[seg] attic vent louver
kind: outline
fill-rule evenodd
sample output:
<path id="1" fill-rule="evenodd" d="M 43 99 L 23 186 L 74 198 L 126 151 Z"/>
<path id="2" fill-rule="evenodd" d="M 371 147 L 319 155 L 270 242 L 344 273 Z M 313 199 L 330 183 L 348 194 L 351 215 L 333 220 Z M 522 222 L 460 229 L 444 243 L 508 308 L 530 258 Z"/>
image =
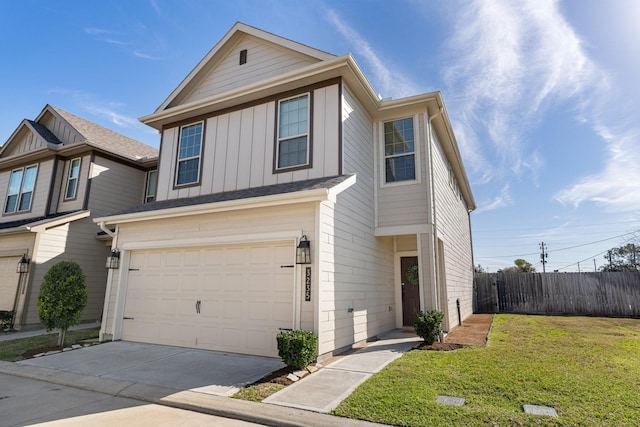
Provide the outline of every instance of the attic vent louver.
<path id="1" fill-rule="evenodd" d="M 247 49 L 245 49 L 240 51 L 239 64 L 240 65 L 242 65 L 246 63 L 247 61 Z"/>

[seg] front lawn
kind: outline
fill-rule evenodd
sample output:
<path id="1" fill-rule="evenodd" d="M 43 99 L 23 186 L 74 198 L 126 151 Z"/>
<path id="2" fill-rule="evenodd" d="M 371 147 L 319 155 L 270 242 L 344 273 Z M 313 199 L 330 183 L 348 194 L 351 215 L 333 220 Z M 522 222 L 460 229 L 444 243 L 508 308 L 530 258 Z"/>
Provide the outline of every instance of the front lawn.
<path id="1" fill-rule="evenodd" d="M 0 342 L 0 360 L 13 362 L 25 359 L 22 355 L 26 352 L 32 352 L 40 349 L 53 348 L 57 346 L 58 335 L 58 331 L 52 331 L 50 334 L 34 337 L 9 340 Z M 67 331 L 65 339 L 65 343 L 68 347 L 75 341 L 98 338 L 99 334 L 99 328 L 94 329 L 87 329 Z"/>
<path id="2" fill-rule="evenodd" d="M 480 425 L 503 426 L 526 425 L 595 425 L 638 426 L 640 416 L 640 320 L 579 317 L 496 315 L 486 347 L 468 347 L 453 352 L 411 351 L 368 380 L 334 410 L 335 415 L 401 426 L 473 426 Z M 521 409 L 524 404 L 549 406 L 556 409 L 558 418 L 525 414 Z M 466 406 L 458 407 L 435 403 L 437 395 L 461 397 L 466 400 Z"/>

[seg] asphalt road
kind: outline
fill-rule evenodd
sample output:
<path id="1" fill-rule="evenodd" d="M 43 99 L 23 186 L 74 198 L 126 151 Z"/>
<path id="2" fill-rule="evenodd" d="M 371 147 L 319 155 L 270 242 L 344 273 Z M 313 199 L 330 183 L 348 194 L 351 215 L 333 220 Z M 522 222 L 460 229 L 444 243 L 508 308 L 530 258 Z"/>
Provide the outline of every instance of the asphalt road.
<path id="1" fill-rule="evenodd" d="M 183 410 L 95 392 L 29 379 L 0 374 L 0 427 L 25 426 L 87 426 L 100 427 L 129 426 L 133 427 L 190 426 L 240 427 L 258 426 L 256 424 Z"/>

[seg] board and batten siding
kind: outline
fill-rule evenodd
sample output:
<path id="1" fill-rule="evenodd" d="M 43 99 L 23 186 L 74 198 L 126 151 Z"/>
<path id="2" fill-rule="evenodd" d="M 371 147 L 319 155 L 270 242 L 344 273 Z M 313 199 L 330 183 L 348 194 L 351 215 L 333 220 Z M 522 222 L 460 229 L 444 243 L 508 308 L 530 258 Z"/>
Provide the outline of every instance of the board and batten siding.
<path id="1" fill-rule="evenodd" d="M 90 218 L 82 218 L 38 233 L 38 248 L 32 259 L 32 267 L 33 271 L 30 278 L 30 295 L 24 316 L 24 325 L 30 325 L 39 324 L 37 301 L 44 275 L 55 264 L 62 261 L 73 261 L 79 264 L 85 276 L 88 293 L 87 304 L 81 316 L 81 322 L 93 322 L 101 320 L 107 277 L 107 271 L 104 265 L 109 248 L 102 242 L 96 239 L 99 229 Z"/>
<path id="2" fill-rule="evenodd" d="M 374 166 L 372 120 L 345 85 L 342 100 L 343 151 L 344 173 L 357 173 L 357 183 L 338 195 L 336 203 L 328 201 L 321 203 L 319 216 L 320 220 L 319 236 L 320 252 L 319 280 L 320 294 L 318 313 L 319 354 L 323 355 L 348 346 L 394 328 L 395 324 L 395 305 L 393 285 L 393 239 L 374 237 Z"/>
<path id="3" fill-rule="evenodd" d="M 26 130 L 29 128 L 24 127 L 20 134 L 19 139 L 11 145 L 10 150 L 8 150 L 3 153 L 3 157 L 7 157 L 26 153 L 41 148 L 46 147 L 47 143 L 40 135 L 29 130 Z"/>
<path id="4" fill-rule="evenodd" d="M 430 223 L 427 204 L 429 172 L 426 149 L 428 145 L 425 135 L 425 119 L 423 114 L 407 114 L 392 119 L 414 118 L 414 132 L 416 151 L 416 175 L 417 181 L 413 182 L 385 184 L 384 143 L 383 123 L 376 123 L 375 129 L 376 145 L 376 150 L 380 155 L 378 176 L 380 181 L 377 195 L 378 205 L 377 227 L 383 227 L 424 224 Z"/>
<path id="5" fill-rule="evenodd" d="M 38 166 L 37 176 L 32 199 L 31 209 L 23 213 L 4 214 L 4 209 L 6 204 L 7 192 L 12 171 L 19 168 L 14 168 L 5 170 L 0 173 L 0 195 L 2 195 L 2 206 L 0 207 L 3 221 L 13 221 L 36 217 L 45 215 L 46 207 L 49 195 L 50 181 L 52 177 L 53 159 L 49 159 L 38 163 L 28 163 L 23 166 L 28 167 L 37 164 Z"/>
<path id="6" fill-rule="evenodd" d="M 47 127 L 64 145 L 68 145 L 77 142 L 85 140 L 86 139 L 71 126 L 62 120 L 58 120 L 53 114 L 47 112 L 43 118 L 38 122 Z"/>
<path id="7" fill-rule="evenodd" d="M 449 164 L 440 145 L 437 135 L 433 131 L 432 138 L 432 147 L 434 175 L 434 186 L 436 217 L 437 237 L 441 242 L 442 255 L 444 259 L 440 259 L 441 266 L 444 267 L 444 277 L 440 277 L 440 283 L 446 283 L 446 301 L 440 301 L 441 306 L 446 303 L 448 317 L 448 323 L 450 327 L 458 326 L 456 300 L 460 299 L 461 311 L 461 316 L 463 320 L 473 313 L 473 265 L 471 243 L 471 232 L 467 207 L 455 184 L 451 183 L 449 176 Z M 440 297 L 444 296 L 441 291 Z"/>
<path id="8" fill-rule="evenodd" d="M 173 219 L 167 219 L 119 224 L 118 229 L 118 246 L 125 249 L 128 244 L 141 244 L 153 242 L 171 242 L 181 240 L 198 240 L 198 246 L 217 245 L 216 239 L 238 239 L 237 243 L 251 243 L 251 239 L 263 233 L 281 233 L 300 232 L 305 233 L 311 238 L 316 226 L 316 203 L 301 203 L 301 204 L 278 206 L 180 217 Z M 304 280 L 301 267 L 297 267 L 296 284 L 299 288 L 300 300 L 300 328 L 312 330 L 314 326 L 314 306 L 317 293 L 316 284 L 312 283 L 312 302 L 304 301 Z M 114 320 L 118 294 L 118 274 L 113 274 L 105 315 L 102 320 L 106 323 L 105 330 L 107 334 L 113 334 Z M 292 264 L 295 259 L 295 246 L 292 242 Z M 121 289 L 120 294 L 125 295 L 127 289 Z"/>
<path id="9" fill-rule="evenodd" d="M 313 97 L 312 167 L 289 172 L 273 173 L 274 142 L 274 132 L 276 109 L 276 101 L 274 101 L 211 117 L 204 121 L 204 139 L 201 162 L 201 180 L 199 185 L 189 186 L 174 189 L 175 174 L 177 161 L 177 148 L 179 141 L 179 127 L 164 129 L 160 158 L 157 200 L 163 200 L 197 196 L 311 179 L 326 176 L 338 176 L 339 168 L 339 85 L 333 85 L 314 90 Z"/>
<path id="10" fill-rule="evenodd" d="M 98 217 L 119 212 L 143 202 L 146 180 L 146 172 L 96 155 L 88 173 L 91 183 L 88 207 L 93 217 Z"/>
<path id="11" fill-rule="evenodd" d="M 222 60 L 215 64 L 207 64 L 215 67 L 203 77 L 200 82 L 179 104 L 188 103 L 219 94 L 286 73 L 287 72 L 313 64 L 318 60 L 271 43 L 261 40 L 249 35 L 245 35 L 239 41 L 227 54 Z M 238 63 L 241 50 L 247 50 L 247 62 L 241 65 Z M 175 102 L 172 106 L 179 105 Z"/>

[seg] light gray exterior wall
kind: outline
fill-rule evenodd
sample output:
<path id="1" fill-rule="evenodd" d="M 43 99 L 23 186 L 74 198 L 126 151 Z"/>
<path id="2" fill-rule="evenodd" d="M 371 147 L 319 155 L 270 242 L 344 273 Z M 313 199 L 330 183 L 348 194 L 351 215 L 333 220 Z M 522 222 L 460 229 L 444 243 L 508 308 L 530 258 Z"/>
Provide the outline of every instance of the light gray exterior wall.
<path id="1" fill-rule="evenodd" d="M 334 176 L 339 174 L 338 154 L 339 132 L 338 120 L 339 114 L 339 85 L 334 85 L 313 90 L 312 167 L 294 171 L 273 173 L 273 165 L 275 142 L 276 101 L 270 102 L 215 116 L 205 120 L 203 149 L 201 159 L 202 177 L 199 185 L 174 188 L 180 127 L 174 127 L 164 130 L 160 158 L 157 200 L 163 200 L 196 196 L 310 179 L 326 176 Z"/>
<path id="2" fill-rule="evenodd" d="M 271 77 L 277 76 L 292 70 L 312 64 L 317 60 L 256 38 L 246 34 L 229 52 L 226 57 L 215 66 L 202 80 L 201 84 L 192 91 L 181 103 L 186 103 L 212 96 L 253 83 Z M 247 49 L 247 63 L 239 66 L 239 51 Z"/>
<path id="3" fill-rule="evenodd" d="M 395 304 L 393 286 L 393 239 L 374 237 L 375 223 L 374 181 L 373 122 L 345 85 L 342 102 L 343 156 L 344 173 L 357 173 L 357 183 L 338 195 L 337 203 L 323 202 L 320 209 L 320 234 L 321 256 L 320 263 L 319 340 L 319 354 L 327 353 L 366 339 L 395 327 Z"/>
<path id="4" fill-rule="evenodd" d="M 460 299 L 462 321 L 473 313 L 472 305 L 473 291 L 473 266 L 471 242 L 471 232 L 467 207 L 455 184 L 450 183 L 449 164 L 442 150 L 436 134 L 434 132 L 433 143 L 433 153 L 434 185 L 437 237 L 441 242 L 441 253 L 437 255 L 440 266 L 440 307 L 447 306 L 448 321 L 449 327 L 458 326 L 456 300 Z M 446 282 L 446 299 L 441 287 Z"/>

